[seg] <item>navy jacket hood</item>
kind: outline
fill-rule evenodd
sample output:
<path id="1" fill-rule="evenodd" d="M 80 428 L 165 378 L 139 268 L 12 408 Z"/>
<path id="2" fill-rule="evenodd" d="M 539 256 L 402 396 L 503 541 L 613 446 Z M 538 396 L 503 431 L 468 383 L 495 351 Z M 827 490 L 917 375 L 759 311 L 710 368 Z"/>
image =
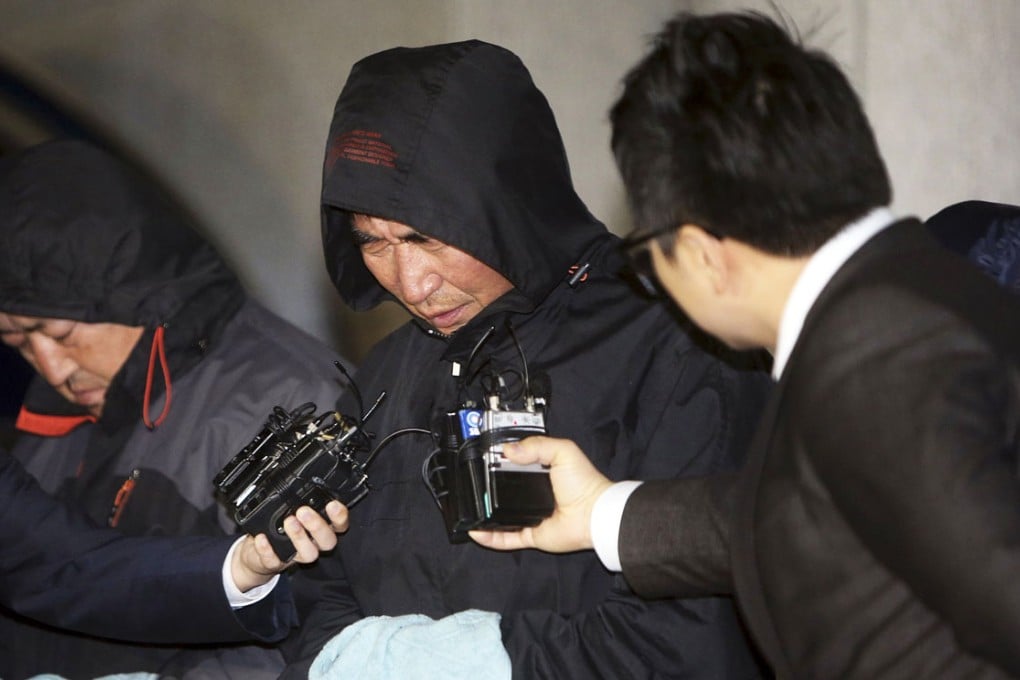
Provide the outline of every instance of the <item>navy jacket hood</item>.
<path id="1" fill-rule="evenodd" d="M 0 311 L 19 315 L 146 327 L 146 331 L 112 381 L 107 393 L 102 425 L 111 430 L 136 421 L 145 391 L 155 398 L 164 392 L 166 381 L 156 380 L 147 388 L 147 361 L 157 327 L 166 326 L 164 345 L 169 372 L 177 379 L 198 363 L 246 299 L 245 290 L 212 246 L 195 232 L 182 211 L 172 204 L 156 186 L 108 153 L 84 141 L 60 139 L 26 149 L 0 159 Z M 35 414 L 74 415 L 84 410 L 65 401 L 54 389 L 37 376 L 25 397 L 25 408 Z"/>
<path id="2" fill-rule="evenodd" d="M 415 48 L 397 47 L 367 57 L 355 64 L 338 99 L 326 148 L 322 194 L 322 230 L 327 268 L 343 299 L 355 310 L 369 309 L 388 297 L 365 267 L 350 234 L 350 212 L 358 212 L 400 222 L 462 250 L 504 275 L 535 306 L 545 299 L 590 246 L 608 233 L 576 195 L 558 128 L 549 105 L 519 58 L 504 48 L 476 40 Z"/>
<path id="3" fill-rule="evenodd" d="M 55 140 L 0 158 L 0 310 L 19 315 L 152 327 L 173 321 L 189 306 L 190 325 L 204 326 L 234 312 L 244 297 L 240 285 L 215 250 L 193 230 L 181 213 L 151 185 L 111 155 L 81 140 Z"/>

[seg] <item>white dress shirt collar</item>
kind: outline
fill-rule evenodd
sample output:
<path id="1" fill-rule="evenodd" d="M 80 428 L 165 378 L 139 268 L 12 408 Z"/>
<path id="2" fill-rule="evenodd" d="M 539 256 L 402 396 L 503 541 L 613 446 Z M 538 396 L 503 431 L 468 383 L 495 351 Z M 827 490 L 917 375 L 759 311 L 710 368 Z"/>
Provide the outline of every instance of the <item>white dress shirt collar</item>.
<path id="1" fill-rule="evenodd" d="M 895 218 L 889 208 L 875 208 L 862 218 L 848 225 L 828 241 L 811 256 L 795 283 L 782 312 L 773 359 L 772 376 L 778 381 L 781 376 L 792 351 L 799 337 L 806 317 L 823 289 L 844 263 L 872 237 L 892 223 Z"/>

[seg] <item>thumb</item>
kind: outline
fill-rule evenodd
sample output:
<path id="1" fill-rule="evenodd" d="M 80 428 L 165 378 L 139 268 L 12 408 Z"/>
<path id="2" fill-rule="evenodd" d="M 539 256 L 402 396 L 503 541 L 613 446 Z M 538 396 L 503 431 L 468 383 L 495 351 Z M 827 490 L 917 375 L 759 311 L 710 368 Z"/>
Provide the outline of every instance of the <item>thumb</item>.
<path id="1" fill-rule="evenodd" d="M 503 454 L 514 463 L 527 464 L 539 463 L 545 465 L 565 464 L 575 460 L 575 454 L 586 458 L 577 446 L 571 440 L 540 435 L 525 438 L 515 442 L 508 442 L 503 445 Z"/>

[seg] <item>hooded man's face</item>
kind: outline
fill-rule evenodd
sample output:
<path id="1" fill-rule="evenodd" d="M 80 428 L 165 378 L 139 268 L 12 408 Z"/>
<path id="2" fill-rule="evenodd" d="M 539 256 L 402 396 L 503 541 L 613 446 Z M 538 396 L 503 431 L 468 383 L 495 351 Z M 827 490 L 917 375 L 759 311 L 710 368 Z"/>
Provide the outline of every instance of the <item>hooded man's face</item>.
<path id="1" fill-rule="evenodd" d="M 504 276 L 465 252 L 421 233 L 407 225 L 357 213 L 353 217 L 353 238 L 359 245 L 365 265 L 382 286 L 393 295 L 413 314 L 424 320 L 441 333 L 449 335 L 466 324 L 487 306 L 514 287 Z"/>
<path id="2" fill-rule="evenodd" d="M 87 408 L 93 416 L 101 416 L 107 389 L 114 376 L 118 373 L 143 332 L 144 328 L 104 323 L 86 323 L 64 319 L 29 317 L 0 313 L 0 340 L 17 350 L 40 375 L 68 401 Z"/>

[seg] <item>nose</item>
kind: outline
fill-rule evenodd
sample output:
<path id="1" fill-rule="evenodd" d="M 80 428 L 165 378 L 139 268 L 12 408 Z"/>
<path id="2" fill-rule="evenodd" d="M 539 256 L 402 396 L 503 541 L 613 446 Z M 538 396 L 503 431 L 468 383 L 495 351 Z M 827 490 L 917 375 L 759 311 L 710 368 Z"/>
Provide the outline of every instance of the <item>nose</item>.
<path id="1" fill-rule="evenodd" d="M 416 305 L 425 301 L 431 295 L 442 286 L 443 278 L 431 257 L 414 243 L 402 243 L 396 246 L 396 269 L 401 292 L 401 298 L 407 305 Z"/>
<path id="2" fill-rule="evenodd" d="M 57 386 L 64 384 L 77 367 L 74 362 L 57 342 L 42 333 L 29 333 L 26 345 L 22 348 L 26 359 L 50 385 Z"/>

